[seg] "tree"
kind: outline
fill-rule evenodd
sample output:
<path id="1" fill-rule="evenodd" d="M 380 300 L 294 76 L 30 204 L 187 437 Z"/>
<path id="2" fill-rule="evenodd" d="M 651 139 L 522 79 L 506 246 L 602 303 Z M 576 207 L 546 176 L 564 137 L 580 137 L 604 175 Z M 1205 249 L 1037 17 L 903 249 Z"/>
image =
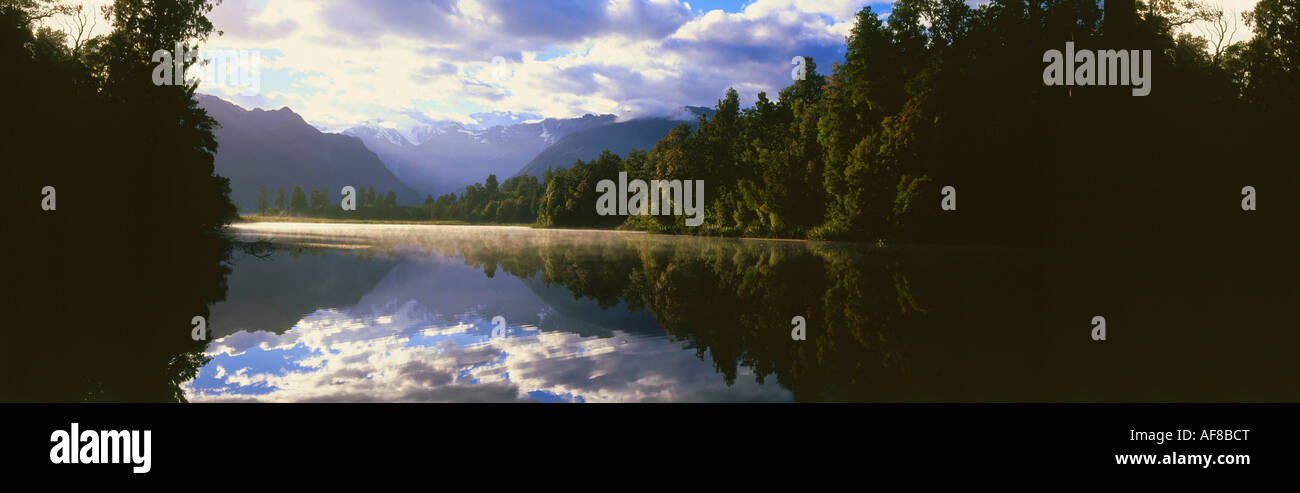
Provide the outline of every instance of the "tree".
<path id="1" fill-rule="evenodd" d="M 1233 44 L 1240 27 L 1239 22 L 1240 16 L 1232 10 L 1226 10 L 1221 3 L 1200 2 L 1196 4 L 1195 16 L 1199 22 L 1199 29 L 1207 43 L 1207 48 L 1211 49 L 1212 61 L 1216 64 L 1220 62 L 1226 49 Z"/>
<path id="2" fill-rule="evenodd" d="M 441 196 L 435 201 L 431 215 L 431 219 L 453 219 L 457 218 L 457 206 L 458 196 L 452 192 Z"/>
<path id="3" fill-rule="evenodd" d="M 306 194 L 301 186 L 295 186 L 290 199 L 290 211 L 296 214 L 305 214 L 309 209 L 308 199 Z"/>
<path id="4" fill-rule="evenodd" d="M 314 190 L 316 189 L 310 191 L 310 209 L 318 211 L 322 210 L 325 208 L 328 201 L 328 192 L 326 189 Z"/>
<path id="5" fill-rule="evenodd" d="M 1244 81 L 1247 99 L 1258 104 L 1280 104 L 1293 115 L 1300 111 L 1300 4 L 1297 0 L 1260 0 L 1253 11 L 1246 17 L 1247 23 L 1257 34 L 1243 49 L 1239 50 L 1236 73 L 1237 79 Z"/>
<path id="6" fill-rule="evenodd" d="M 277 189 L 274 204 L 276 209 L 281 212 L 285 211 L 285 192 L 283 188 Z"/>
<path id="7" fill-rule="evenodd" d="M 269 206 L 267 192 L 265 186 L 259 188 L 257 199 L 257 209 L 260 214 L 265 213 Z"/>

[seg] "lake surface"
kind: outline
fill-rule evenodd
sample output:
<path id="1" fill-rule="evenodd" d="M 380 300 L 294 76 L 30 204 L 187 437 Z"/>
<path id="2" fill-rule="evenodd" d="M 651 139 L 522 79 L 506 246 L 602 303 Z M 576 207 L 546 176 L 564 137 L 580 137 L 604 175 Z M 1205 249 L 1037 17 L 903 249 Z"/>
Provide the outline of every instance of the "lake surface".
<path id="1" fill-rule="evenodd" d="M 541 402 L 1026 401 L 1292 401 L 1297 395 L 1295 293 L 1274 286 L 1170 275 L 1178 267 L 1103 261 L 1092 252 L 1047 252 L 996 248 L 883 247 L 836 243 L 677 237 L 628 232 L 547 230 L 514 227 L 251 223 L 232 228 L 243 241 L 265 240 L 275 246 L 264 258 L 238 252 L 232 260 L 225 300 L 211 306 L 209 359 L 182 388 L 188 401 L 355 402 Z M 1107 341 L 1092 341 L 1093 316 L 1106 317 Z M 795 316 L 803 318 L 807 340 L 791 340 Z"/>

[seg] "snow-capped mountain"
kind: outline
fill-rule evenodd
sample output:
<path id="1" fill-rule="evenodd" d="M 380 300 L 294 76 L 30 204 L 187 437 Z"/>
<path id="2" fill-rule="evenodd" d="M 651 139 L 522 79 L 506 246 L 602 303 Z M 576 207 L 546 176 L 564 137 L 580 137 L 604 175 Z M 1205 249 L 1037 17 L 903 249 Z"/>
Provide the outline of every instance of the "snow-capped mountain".
<path id="1" fill-rule="evenodd" d="M 489 174 L 495 174 L 501 180 L 513 175 L 539 153 L 570 134 L 614 123 L 615 115 L 588 115 L 579 118 L 561 119 L 552 118 L 539 121 L 479 129 L 471 128 L 456 122 L 441 122 L 412 129 L 406 133 L 372 124 L 357 126 L 342 132 L 361 139 L 397 177 L 412 187 L 435 195 L 463 190 L 465 186 L 484 181 Z"/>
<path id="2" fill-rule="evenodd" d="M 423 125 L 411 129 L 409 133 L 411 140 L 414 144 L 422 143 L 428 140 L 436 131 L 433 125 Z"/>
<path id="3" fill-rule="evenodd" d="M 398 147 L 413 147 L 415 144 L 405 135 L 396 129 L 379 126 L 357 126 L 344 131 L 343 134 L 360 138 L 364 141 L 372 140 L 383 141 Z"/>

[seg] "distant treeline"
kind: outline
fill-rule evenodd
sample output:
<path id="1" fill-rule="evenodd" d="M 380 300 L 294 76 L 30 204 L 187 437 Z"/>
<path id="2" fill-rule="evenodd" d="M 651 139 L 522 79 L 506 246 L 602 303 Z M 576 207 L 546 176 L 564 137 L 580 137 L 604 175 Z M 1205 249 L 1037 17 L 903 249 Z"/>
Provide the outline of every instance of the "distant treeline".
<path id="1" fill-rule="evenodd" d="M 284 189 L 276 189 L 273 199 L 264 187 L 259 189 L 257 201 L 258 214 L 341 219 L 411 220 L 441 220 L 480 223 L 533 223 L 536 219 L 536 211 L 544 188 L 534 176 L 515 176 L 499 184 L 496 175 L 489 175 L 485 184 L 477 183 L 467 188 L 463 194 L 445 194 L 435 199 L 429 194 L 420 206 L 398 205 L 396 193 L 391 190 L 380 196 L 373 187 L 360 187 L 356 189 L 356 210 L 348 211 L 341 207 L 342 196 L 327 189 L 304 191 L 301 186 L 295 187 L 287 197 Z"/>
<path id="2" fill-rule="evenodd" d="M 391 190 L 380 196 L 373 187 L 357 187 L 355 199 L 356 211 L 344 211 L 340 205 L 341 197 L 337 191 L 333 196 L 329 189 L 316 189 L 306 193 L 302 186 L 296 186 L 287 195 L 285 189 L 277 189 L 272 198 L 264 186 L 259 189 L 257 199 L 257 207 L 259 215 L 273 215 L 302 217 L 417 220 L 426 219 L 427 215 L 420 214 L 418 208 L 397 205 L 396 193 Z"/>

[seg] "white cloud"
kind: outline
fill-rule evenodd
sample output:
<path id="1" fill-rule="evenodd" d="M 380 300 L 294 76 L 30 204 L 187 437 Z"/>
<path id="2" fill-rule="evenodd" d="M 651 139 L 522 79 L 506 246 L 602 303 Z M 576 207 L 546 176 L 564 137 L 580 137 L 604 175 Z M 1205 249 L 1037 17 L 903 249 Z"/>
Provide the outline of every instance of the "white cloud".
<path id="1" fill-rule="evenodd" d="M 857 11 L 869 2 L 850 0 L 754 0 L 738 11 L 694 12 L 681 0 L 567 0 L 551 2 L 518 2 L 511 0 L 449 0 L 373 2 L 346 0 L 225 0 L 210 15 L 222 35 L 209 39 L 208 47 L 257 50 L 263 54 L 262 93 L 247 97 L 221 86 L 203 86 L 200 90 L 251 108 L 277 109 L 286 105 L 323 130 L 338 131 L 363 122 L 382 121 L 406 129 L 428 121 L 454 121 L 469 125 L 479 122 L 473 114 L 517 114 L 528 118 L 580 116 L 587 113 L 613 113 L 624 118 L 667 114 L 684 105 L 712 105 L 729 86 L 738 89 L 744 104 L 751 104 L 759 90 L 774 94 L 789 83 L 789 60 L 794 56 L 815 56 L 822 73 L 838 58 Z M 510 76 L 501 82 L 492 78 L 493 56 L 506 58 Z M 1222 0 L 1223 6 L 1235 12 L 1249 11 L 1257 0 Z M 1244 25 L 1237 38 L 1246 39 L 1251 35 Z M 111 2 L 94 0 L 92 6 Z"/>
<path id="2" fill-rule="evenodd" d="M 215 341 L 208 354 L 229 356 L 225 361 L 240 368 L 232 372 L 216 363 L 211 377 L 201 388 L 191 381 L 183 386 L 190 402 L 249 400 L 272 402 L 351 401 L 501 401 L 528 400 L 530 391 L 559 396 L 577 396 L 587 402 L 703 401 L 726 399 L 753 401 L 791 399 L 789 392 L 771 383 L 759 385 L 747 370 L 729 387 L 711 366 L 707 354 L 698 359 L 694 351 L 661 337 L 636 336 L 616 331 L 612 337 L 584 337 L 570 332 L 543 332 L 528 326 L 512 327 L 513 336 L 504 338 L 473 337 L 465 324 L 426 327 L 414 333 L 430 339 L 416 342 L 401 328 L 426 323 L 411 315 L 424 313 L 410 302 L 396 309 L 391 315 L 364 320 L 331 309 L 309 315 L 284 334 L 240 332 Z M 254 347 L 288 359 L 286 372 L 248 354 Z M 262 393 L 246 393 L 252 388 L 270 390 Z"/>
<path id="3" fill-rule="evenodd" d="M 268 0 L 264 2 L 223 2 L 211 15 L 226 35 L 209 40 L 212 47 L 258 50 L 264 54 L 261 95 L 242 97 L 222 88 L 203 86 L 201 90 L 246 106 L 274 109 L 287 105 L 317 127 L 335 131 L 366 121 L 381 120 L 408 127 L 418 124 L 416 114 L 434 120 L 473 123 L 475 113 L 509 112 L 540 117 L 574 117 L 589 113 L 612 113 L 627 116 L 670 113 L 685 104 L 710 105 L 733 85 L 750 101 L 760 89 L 772 93 L 789 83 L 788 59 L 815 49 L 830 57 L 842 40 L 860 3 L 851 1 L 758 0 L 737 14 L 715 11 L 694 16 L 680 0 L 620 0 L 526 4 L 493 0 L 448 0 L 432 2 L 382 4 L 304 0 Z M 494 55 L 508 59 L 511 75 L 501 82 L 491 78 Z"/>

